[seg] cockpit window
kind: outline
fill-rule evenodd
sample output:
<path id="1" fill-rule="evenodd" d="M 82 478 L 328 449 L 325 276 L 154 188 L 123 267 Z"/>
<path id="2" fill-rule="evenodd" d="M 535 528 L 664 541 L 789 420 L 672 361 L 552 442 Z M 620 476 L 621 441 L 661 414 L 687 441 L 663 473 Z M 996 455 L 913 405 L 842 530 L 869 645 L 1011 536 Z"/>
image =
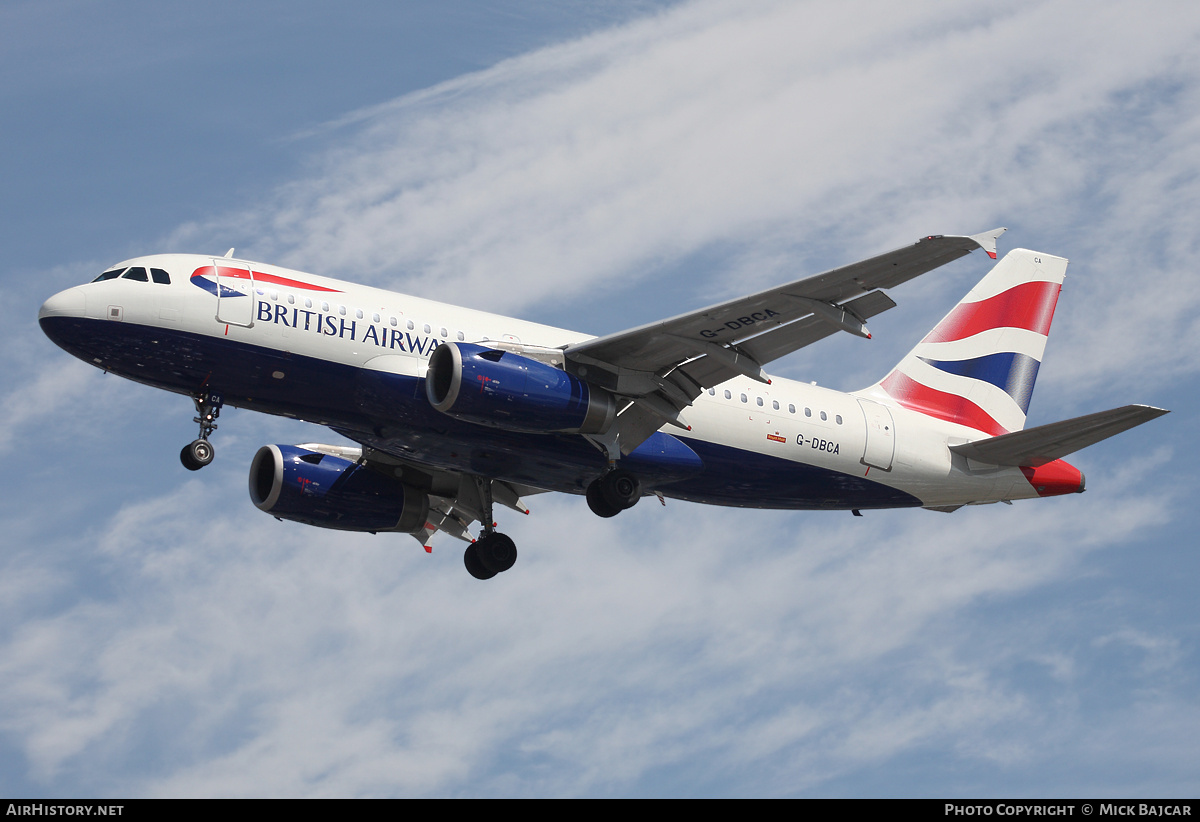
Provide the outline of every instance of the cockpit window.
<path id="1" fill-rule="evenodd" d="M 165 270 L 158 268 L 152 268 L 150 271 L 153 282 L 160 284 L 170 284 L 170 276 Z"/>
<path id="2" fill-rule="evenodd" d="M 91 282 L 99 282 L 113 279 L 119 277 L 125 269 L 116 269 L 104 272 Z"/>
<path id="3" fill-rule="evenodd" d="M 142 282 L 148 282 L 149 280 L 145 267 L 132 267 L 123 276 L 122 278 Z"/>

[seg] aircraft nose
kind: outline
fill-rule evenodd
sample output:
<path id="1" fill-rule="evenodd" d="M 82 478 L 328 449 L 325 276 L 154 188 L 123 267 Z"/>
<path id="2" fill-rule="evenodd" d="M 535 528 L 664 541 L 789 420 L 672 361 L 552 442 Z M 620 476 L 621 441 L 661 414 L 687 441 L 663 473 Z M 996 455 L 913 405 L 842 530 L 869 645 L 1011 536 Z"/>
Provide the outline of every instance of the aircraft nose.
<path id="1" fill-rule="evenodd" d="M 81 288 L 74 287 L 58 293 L 46 300 L 40 308 L 38 316 L 39 321 L 49 317 L 82 317 L 85 313 L 86 301 L 85 294 Z"/>

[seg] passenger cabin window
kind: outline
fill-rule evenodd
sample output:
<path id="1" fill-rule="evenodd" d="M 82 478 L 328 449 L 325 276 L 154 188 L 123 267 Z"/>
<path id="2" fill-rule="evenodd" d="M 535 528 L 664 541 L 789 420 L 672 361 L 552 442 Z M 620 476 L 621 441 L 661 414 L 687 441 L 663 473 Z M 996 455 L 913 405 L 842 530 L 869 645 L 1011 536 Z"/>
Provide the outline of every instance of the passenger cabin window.
<path id="1" fill-rule="evenodd" d="M 732 395 L 730 390 L 725 390 L 724 393 L 724 398 L 728 400 L 732 398 Z"/>
<path id="2" fill-rule="evenodd" d="M 169 285 L 170 283 L 170 276 L 165 270 L 158 268 L 151 268 L 150 271 L 153 283 Z"/>
<path id="3" fill-rule="evenodd" d="M 126 269 L 122 268 L 123 269 L 116 269 L 104 272 L 93 280 L 92 282 L 99 282 L 114 279 L 120 276 Z"/>
<path id="4" fill-rule="evenodd" d="M 123 276 L 122 278 L 140 282 L 148 282 L 149 280 L 147 272 L 144 267 L 132 267 Z"/>
<path id="5" fill-rule="evenodd" d="M 794 404 L 790 404 L 789 403 L 788 408 L 789 413 L 794 415 L 796 412 L 795 406 Z"/>
<path id="6" fill-rule="evenodd" d="M 773 410 L 779 410 L 780 406 L 778 401 L 772 401 L 772 406 Z"/>
<path id="7" fill-rule="evenodd" d="M 756 402 L 759 407 L 763 407 L 764 403 L 762 397 L 758 397 L 757 399 L 756 397 Z"/>
<path id="8" fill-rule="evenodd" d="M 465 336 L 463 332 L 459 331 L 456 336 L 458 341 L 465 341 Z"/>

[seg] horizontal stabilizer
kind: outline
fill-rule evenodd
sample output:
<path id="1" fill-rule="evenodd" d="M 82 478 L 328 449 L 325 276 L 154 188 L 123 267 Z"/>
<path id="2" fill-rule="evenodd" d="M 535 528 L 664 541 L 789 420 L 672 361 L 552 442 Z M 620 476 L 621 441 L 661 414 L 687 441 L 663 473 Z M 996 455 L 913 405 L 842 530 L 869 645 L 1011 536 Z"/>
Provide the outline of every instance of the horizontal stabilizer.
<path id="1" fill-rule="evenodd" d="M 1167 413 L 1167 410 L 1143 405 L 1130 405 L 1119 408 L 1095 413 L 977 441 L 950 446 L 951 451 L 977 461 L 998 465 L 1035 467 L 1051 462 Z"/>

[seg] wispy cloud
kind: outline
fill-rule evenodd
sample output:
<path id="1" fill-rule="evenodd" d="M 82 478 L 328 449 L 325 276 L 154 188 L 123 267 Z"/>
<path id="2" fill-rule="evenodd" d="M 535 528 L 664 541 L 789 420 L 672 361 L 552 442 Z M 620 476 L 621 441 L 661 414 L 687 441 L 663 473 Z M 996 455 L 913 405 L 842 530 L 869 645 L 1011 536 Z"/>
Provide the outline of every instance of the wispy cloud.
<path id="1" fill-rule="evenodd" d="M 796 517 L 643 504 L 609 529 L 580 529 L 581 500 L 539 500 L 537 521 L 512 530 L 522 543 L 521 572 L 485 588 L 463 574 L 453 544 L 427 557 L 405 537 L 346 536 L 276 522 L 242 506 L 240 489 L 190 484 L 114 511 L 91 543 L 104 559 L 107 591 L 28 620 L 4 645 L 0 675 L 5 732 L 18 735 L 39 779 L 53 782 L 87 755 L 112 763 L 105 789 L 165 794 L 600 793 L 655 790 L 643 781 L 656 771 L 716 761 L 741 776 L 742 791 L 788 793 L 920 746 L 967 736 L 980 740 L 968 757 L 992 756 L 987 740 L 1016 722 L 1032 734 L 1039 714 L 1025 689 L 979 658 L 954 625 L 982 603 L 1029 592 L 1076 572 L 1086 556 L 1162 519 L 1163 505 L 1135 490 L 1139 476 L 1080 501 L 1075 517 L 1028 502 L 1019 510 L 982 510 L 951 518 L 922 512 L 879 514 L 864 520 L 806 519 L 798 535 Z M 117 776 L 148 757 L 176 763 L 155 776 Z M 1056 652 L 1050 636 L 1019 652 L 1025 659 Z M 133 732 L 152 723 L 164 731 L 146 739 Z M 1008 755 L 1028 768 L 1039 752 Z"/>
<path id="2" fill-rule="evenodd" d="M 622 288 L 645 287 L 666 301 L 669 291 L 651 279 L 669 261 L 724 245 L 763 267 L 722 288 L 735 292 L 904 242 L 931 230 L 971 231 L 1002 222 L 1019 223 L 1013 241 L 1071 255 L 1088 275 L 1116 281 L 1122 266 L 1154 249 L 1154 277 L 1143 277 L 1137 303 L 1110 322 L 1125 332 L 1152 318 L 1184 333 L 1195 306 L 1177 293 L 1192 241 L 1166 215 L 1195 201 L 1193 173 L 1197 17 L 1186 4 L 1167 4 L 1146 16 L 1119 4 L 1027 3 L 991 9 L 932 2 L 890 10 L 874 4 L 758 4 L 754 8 L 713 2 L 686 5 L 649 19 L 531 54 L 348 117 L 332 134 L 335 143 L 309 175 L 239 212 L 181 232 L 178 243 L 217 233 L 249 236 L 255 252 L 308 268 L 391 284 L 428 296 L 467 295 L 474 305 L 516 310 Z M 1102 348 L 1118 360 L 1151 352 L 1127 344 Z M 1150 311 L 1168 292 L 1178 295 L 1168 313 Z M 1093 352 L 1108 326 L 1087 341 Z"/>

